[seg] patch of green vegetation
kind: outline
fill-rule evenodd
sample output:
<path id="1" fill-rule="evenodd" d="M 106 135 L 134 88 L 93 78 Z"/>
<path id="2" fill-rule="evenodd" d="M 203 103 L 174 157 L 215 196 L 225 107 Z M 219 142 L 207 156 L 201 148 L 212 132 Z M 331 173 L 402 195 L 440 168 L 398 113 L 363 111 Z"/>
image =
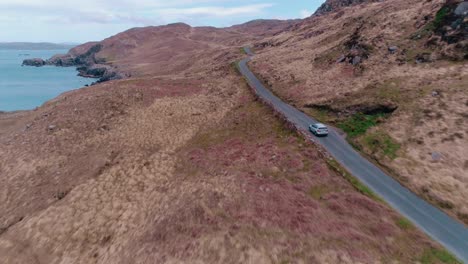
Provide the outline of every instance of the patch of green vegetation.
<path id="1" fill-rule="evenodd" d="M 448 15 L 449 15 L 450 11 L 449 7 L 445 6 L 443 6 L 436 14 L 436 15 L 433 21 L 429 23 L 424 27 L 420 30 L 415 33 L 411 36 L 412 39 L 417 40 L 428 36 L 433 32 L 439 29 L 443 26 L 444 22 Z"/>
<path id="2" fill-rule="evenodd" d="M 338 127 L 342 129 L 348 136 L 352 138 L 366 133 L 369 128 L 377 125 L 379 119 L 386 117 L 386 114 L 366 115 L 359 113 L 349 118 L 344 121 L 338 123 Z"/>
<path id="3" fill-rule="evenodd" d="M 438 29 L 442 26 L 445 19 L 449 13 L 450 9 L 446 6 L 444 6 L 437 12 L 435 17 L 433 21 L 429 26 L 430 26 L 429 30 L 434 30 Z"/>
<path id="4" fill-rule="evenodd" d="M 397 157 L 396 153 L 401 147 L 401 145 L 393 140 L 389 135 L 382 131 L 377 131 L 375 132 L 366 134 L 362 139 L 362 141 L 367 148 L 374 153 L 380 150 L 384 153 L 383 154 L 393 159 Z"/>
<path id="5" fill-rule="evenodd" d="M 330 168 L 335 171 L 342 175 L 354 188 L 362 194 L 376 201 L 382 202 L 384 201 L 371 190 L 348 172 L 335 160 L 327 160 L 327 163 Z"/>
<path id="6" fill-rule="evenodd" d="M 246 55 L 247 55 L 247 54 L 244 48 L 242 47 L 239 48 L 241 54 Z"/>
<path id="7" fill-rule="evenodd" d="M 407 219 L 403 217 L 399 217 L 396 221 L 396 225 L 399 227 L 403 230 L 408 230 L 413 228 L 413 224 Z"/>
<path id="8" fill-rule="evenodd" d="M 236 71 L 236 72 L 240 74 L 239 63 L 238 61 L 233 61 L 230 65 L 232 66 L 230 67 Z"/>
<path id="9" fill-rule="evenodd" d="M 323 185 L 317 185 L 312 187 L 311 187 L 308 192 L 308 195 L 315 199 L 315 200 L 319 200 L 326 194 L 330 191 L 328 187 Z"/>
<path id="10" fill-rule="evenodd" d="M 425 250 L 420 260 L 421 263 L 424 264 L 440 263 L 440 262 L 444 263 L 455 264 L 461 263 L 452 255 L 447 251 L 443 249 L 439 249 L 431 248 L 432 249 Z"/>

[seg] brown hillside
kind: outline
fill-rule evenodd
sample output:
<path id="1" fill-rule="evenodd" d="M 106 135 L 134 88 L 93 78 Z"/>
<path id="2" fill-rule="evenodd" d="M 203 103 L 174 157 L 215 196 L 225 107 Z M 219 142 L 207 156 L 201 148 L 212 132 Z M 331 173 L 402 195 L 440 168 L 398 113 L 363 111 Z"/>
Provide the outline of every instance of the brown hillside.
<path id="1" fill-rule="evenodd" d="M 348 139 L 364 153 L 368 155 L 385 168 L 401 182 L 423 197 L 468 224 L 468 204 L 464 197 L 468 197 L 468 133 L 467 129 L 468 95 L 468 71 L 466 59 L 468 54 L 467 19 L 463 1 L 420 1 L 394 0 L 350 6 L 340 11 L 320 16 L 313 16 L 303 21 L 298 28 L 258 43 L 256 56 L 252 64 L 255 69 L 280 97 L 291 102 L 307 113 L 341 128 L 348 132 Z"/>
<path id="2" fill-rule="evenodd" d="M 192 28 L 182 23 L 167 26 L 132 29 L 97 43 L 86 44 L 73 50 L 69 58 L 81 60 L 85 63 L 102 63 L 115 69 L 123 78 L 64 93 L 35 110 L 0 114 L 0 254 L 2 263 L 332 263 L 414 262 L 448 256 L 441 247 L 430 240 L 408 222 L 358 184 L 352 185 L 343 177 L 334 163 L 324 159 L 313 145 L 294 134 L 264 106 L 254 98 L 232 63 L 243 57 L 239 47 L 249 42 L 262 41 L 249 34 L 214 28 Z"/>

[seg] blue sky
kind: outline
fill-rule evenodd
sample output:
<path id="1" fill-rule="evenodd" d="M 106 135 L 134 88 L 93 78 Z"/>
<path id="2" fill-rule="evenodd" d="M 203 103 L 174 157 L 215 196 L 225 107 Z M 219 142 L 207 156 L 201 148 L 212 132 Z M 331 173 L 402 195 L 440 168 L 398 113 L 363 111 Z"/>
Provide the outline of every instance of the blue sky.
<path id="1" fill-rule="evenodd" d="M 275 18 L 280 19 L 302 18 L 311 15 L 325 0 L 290 1 L 280 0 L 82 0 L 78 1 L 64 0 L 0 0 L 0 38 L 0 42 L 19 41 L 37 42 L 41 41 L 52 42 L 84 42 L 94 40 L 100 40 L 130 28 L 153 25 L 162 25 L 177 22 L 184 22 L 193 26 L 210 26 L 223 27 L 241 23 L 260 18 L 267 19 Z"/>

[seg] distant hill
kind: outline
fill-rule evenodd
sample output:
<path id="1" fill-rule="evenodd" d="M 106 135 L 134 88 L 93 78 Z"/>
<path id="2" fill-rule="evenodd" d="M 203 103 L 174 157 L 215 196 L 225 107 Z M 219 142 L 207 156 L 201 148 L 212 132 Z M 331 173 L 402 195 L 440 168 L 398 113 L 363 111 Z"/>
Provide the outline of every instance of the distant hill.
<path id="1" fill-rule="evenodd" d="M 4 49 L 11 50 L 45 50 L 66 49 L 70 49 L 78 45 L 79 44 L 68 44 L 70 43 L 64 44 L 49 43 L 43 42 L 39 43 L 19 42 L 0 42 L 0 51 L 1 49 L 6 50 Z"/>
<path id="2" fill-rule="evenodd" d="M 247 34 L 255 35 L 260 36 L 265 36 L 274 35 L 278 33 L 286 31 L 291 29 L 302 20 L 286 20 L 264 19 L 258 19 L 249 22 L 237 25 L 227 28 L 229 30 L 233 30 Z"/>

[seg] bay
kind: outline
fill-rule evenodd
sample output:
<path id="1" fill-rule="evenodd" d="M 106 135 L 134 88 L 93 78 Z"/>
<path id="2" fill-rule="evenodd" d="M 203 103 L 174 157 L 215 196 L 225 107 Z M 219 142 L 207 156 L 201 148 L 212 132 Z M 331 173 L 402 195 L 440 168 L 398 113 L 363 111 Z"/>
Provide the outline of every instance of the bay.
<path id="1" fill-rule="evenodd" d="M 74 67 L 57 67 L 53 66 L 33 67 L 21 66 L 23 60 L 29 58 L 38 58 L 47 59 L 56 54 L 62 54 L 67 53 L 67 50 L 0 50 L 0 111 L 9 111 L 33 109 L 54 98 L 64 92 L 82 87 L 95 81 L 95 79 L 85 78 L 76 75 L 78 73 Z"/>

